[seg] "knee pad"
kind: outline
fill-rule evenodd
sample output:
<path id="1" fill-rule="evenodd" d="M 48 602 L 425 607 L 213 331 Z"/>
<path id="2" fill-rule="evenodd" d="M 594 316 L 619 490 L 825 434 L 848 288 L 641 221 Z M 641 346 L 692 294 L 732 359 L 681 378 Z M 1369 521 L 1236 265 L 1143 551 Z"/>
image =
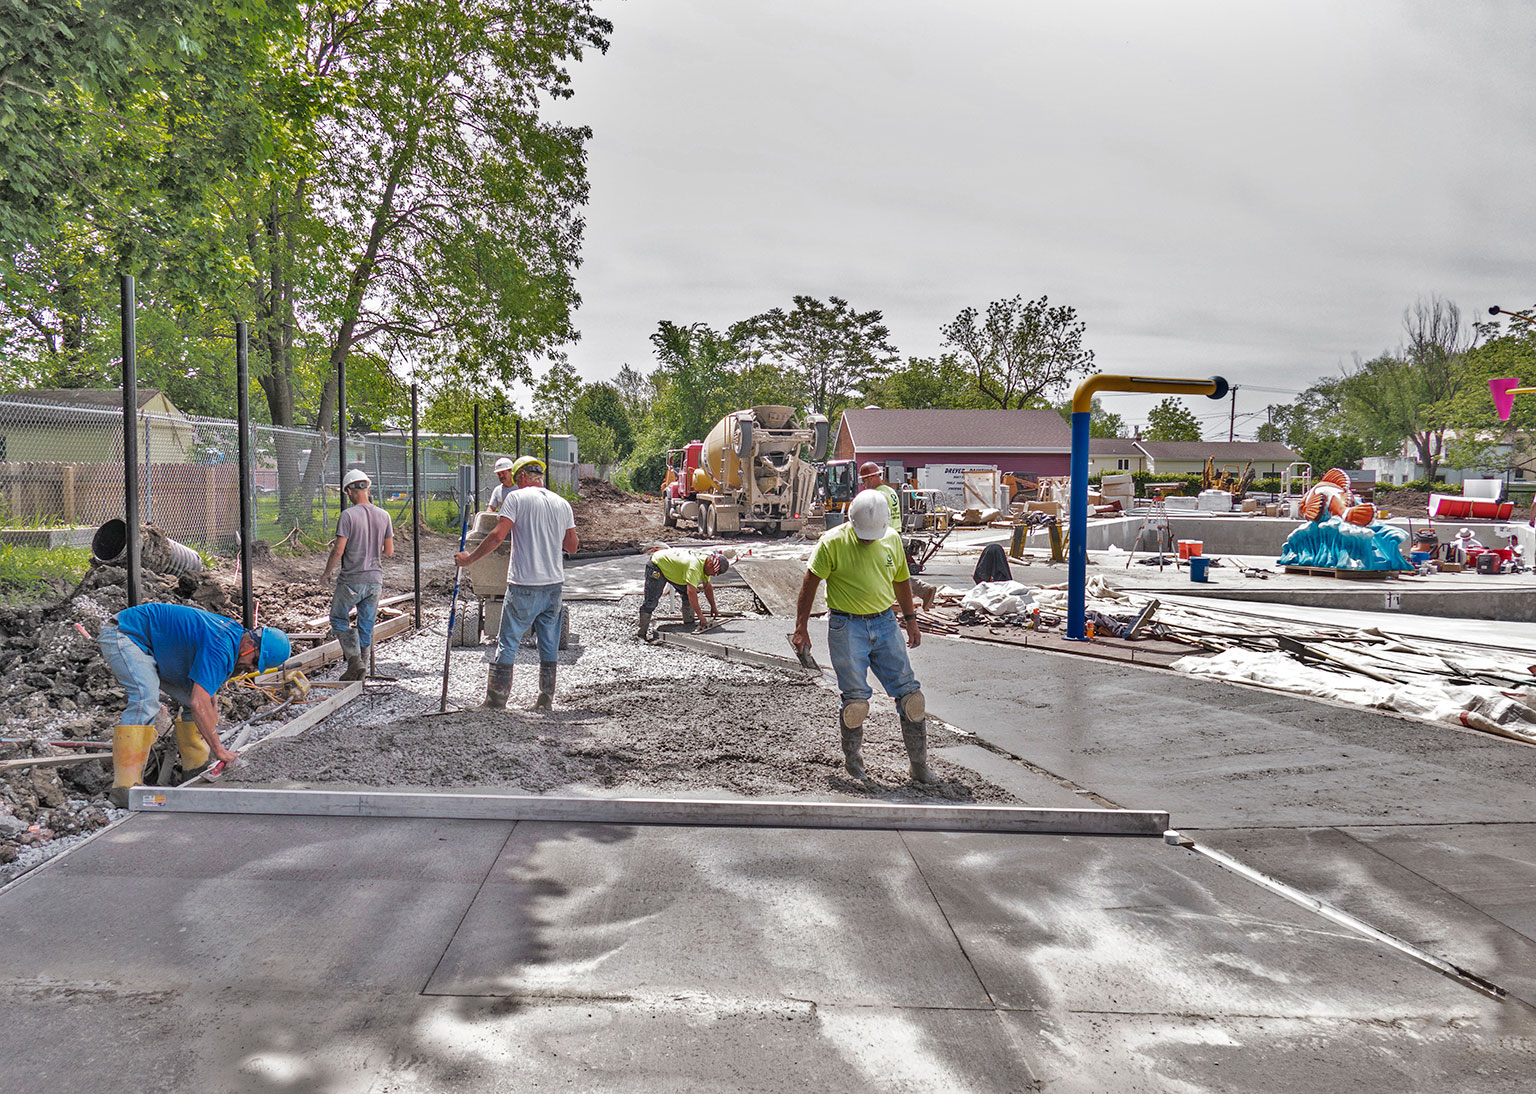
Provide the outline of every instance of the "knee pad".
<path id="1" fill-rule="evenodd" d="M 915 690 L 895 701 L 900 718 L 904 721 L 915 722 L 922 721 L 926 715 L 926 700 L 921 690 Z"/>
<path id="2" fill-rule="evenodd" d="M 870 704 L 864 700 L 854 700 L 843 705 L 840 714 L 840 724 L 847 729 L 856 729 L 862 726 L 867 716 Z"/>

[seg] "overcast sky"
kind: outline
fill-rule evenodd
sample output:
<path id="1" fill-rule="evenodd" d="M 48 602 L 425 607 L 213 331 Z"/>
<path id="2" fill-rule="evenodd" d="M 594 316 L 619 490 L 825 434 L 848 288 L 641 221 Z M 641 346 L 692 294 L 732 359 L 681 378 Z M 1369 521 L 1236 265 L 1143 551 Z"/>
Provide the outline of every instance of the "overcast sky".
<path id="1" fill-rule="evenodd" d="M 586 380 L 609 379 L 624 362 L 647 372 L 656 365 L 648 338 L 661 319 L 721 327 L 808 294 L 881 310 L 903 357 L 939 354 L 939 327 L 963 308 L 1021 294 L 1075 307 L 1101 372 L 1226 377 L 1236 385 L 1240 436 L 1263 421 L 1263 410 L 1349 363 L 1399 346 L 1403 308 L 1435 293 L 1484 318 L 1489 304 L 1522 309 L 1536 301 L 1536 26 L 1528 4 L 1355 0 L 1088 2 L 1084 0 L 599 0 L 615 27 L 611 48 L 575 69 L 575 96 L 558 115 L 594 128 L 575 365 Z M 1225 439 L 1228 404 L 1194 400 L 1208 437 Z M 1137 425 L 1155 400 L 1123 395 L 1106 403 Z"/>

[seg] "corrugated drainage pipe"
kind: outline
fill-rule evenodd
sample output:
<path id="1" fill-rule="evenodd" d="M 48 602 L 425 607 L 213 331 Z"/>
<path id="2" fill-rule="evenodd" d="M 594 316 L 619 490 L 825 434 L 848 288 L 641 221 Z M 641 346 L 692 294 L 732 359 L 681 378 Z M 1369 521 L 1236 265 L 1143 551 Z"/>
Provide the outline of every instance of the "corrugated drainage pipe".
<path id="1" fill-rule="evenodd" d="M 144 566 L 172 575 L 195 574 L 204 570 L 202 559 L 196 551 L 155 531 L 144 534 L 141 556 Z M 113 518 L 100 526 L 93 535 L 91 546 L 92 557 L 98 562 L 106 565 L 123 561 L 128 543 L 127 524 L 123 519 Z"/>

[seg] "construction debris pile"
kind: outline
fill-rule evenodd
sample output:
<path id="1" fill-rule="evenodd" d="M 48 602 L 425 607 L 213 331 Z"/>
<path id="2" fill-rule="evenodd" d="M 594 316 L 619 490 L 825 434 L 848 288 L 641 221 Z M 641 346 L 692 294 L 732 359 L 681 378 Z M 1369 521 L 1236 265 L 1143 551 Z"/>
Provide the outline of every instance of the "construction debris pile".
<path id="1" fill-rule="evenodd" d="M 124 692 L 101 656 L 95 638 L 103 624 L 127 605 L 125 569 L 110 565 L 96 565 L 61 602 L 0 609 L 0 867 L 15 861 L 26 848 L 105 825 L 113 814 L 104 796 L 111 783 L 110 741 L 124 704 Z M 215 572 L 173 576 L 144 568 L 142 589 L 144 600 L 187 604 L 228 615 L 238 614 L 238 599 Z M 229 687 L 218 695 L 222 718 L 243 719 L 268 702 L 263 693 Z M 169 725 L 169 715 L 162 709 L 162 731 Z"/>

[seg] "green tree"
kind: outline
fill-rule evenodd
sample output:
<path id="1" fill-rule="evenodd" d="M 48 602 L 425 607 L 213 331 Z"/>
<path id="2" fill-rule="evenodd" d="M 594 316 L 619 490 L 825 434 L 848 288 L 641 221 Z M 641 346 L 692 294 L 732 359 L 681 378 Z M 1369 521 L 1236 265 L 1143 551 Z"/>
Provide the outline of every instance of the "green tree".
<path id="1" fill-rule="evenodd" d="M 1170 396 L 1165 398 L 1148 413 L 1148 427 L 1144 435 L 1145 439 L 1151 441 L 1171 441 L 1197 442 L 1202 439 L 1198 419 L 1178 398 Z"/>
<path id="2" fill-rule="evenodd" d="M 607 430 L 611 437 L 612 456 L 606 462 L 626 457 L 633 447 L 633 430 L 620 393 L 615 386 L 605 383 L 592 383 L 584 386 L 574 404 L 573 413 L 585 419 L 594 425 Z"/>
<path id="3" fill-rule="evenodd" d="M 1319 474 L 1329 468 L 1356 469 L 1366 452 L 1366 442 L 1348 429 L 1341 407 L 1343 378 L 1325 378 L 1308 388 L 1291 404 L 1276 404 L 1267 408 L 1268 420 L 1256 429 L 1256 440 L 1284 444 L 1291 448 Z"/>
<path id="4" fill-rule="evenodd" d="M 1089 434 L 1093 438 L 1125 438 L 1128 434 L 1122 415 L 1104 409 L 1101 401 L 1097 396 L 1091 400 Z M 1070 423 L 1072 414 L 1072 400 L 1068 398 L 1054 406 L 1063 419 Z"/>
<path id="5" fill-rule="evenodd" d="M 323 427 L 335 417 L 335 371 L 360 347 L 371 347 L 391 360 L 408 353 L 426 381 L 482 388 L 532 380 L 531 361 L 576 338 L 570 315 L 579 301 L 573 284 L 583 226 L 578 210 L 586 198 L 585 128 L 555 124 L 540 116 L 542 103 L 571 95 L 567 66 L 588 48 L 605 49 L 611 24 L 593 14 L 591 0 L 465 0 L 445 6 L 420 0 L 378 4 L 355 0 L 312 9 L 305 48 L 289 75 L 300 85 L 322 88 L 313 144 L 294 149 L 267 186 L 249 195 L 246 232 L 259 278 L 253 282 L 262 384 L 274 424 L 296 425 L 298 367 L 294 354 L 306 325 L 323 334 L 329 364 L 312 423 Z M 296 481 L 297 451 L 279 451 L 278 466 L 284 501 L 310 495 L 313 483 Z"/>
<path id="6" fill-rule="evenodd" d="M 979 408 L 989 405 L 977 388 L 975 378 L 970 369 L 953 353 L 934 358 L 909 357 L 904 365 L 891 368 L 868 385 L 865 392 L 866 404 L 891 409 L 954 409 Z"/>
<path id="7" fill-rule="evenodd" d="M 534 413 L 557 430 L 568 431 L 569 419 L 582 392 L 582 381 L 569 361 L 563 358 L 554 359 L 533 389 L 532 395 Z"/>
<path id="8" fill-rule="evenodd" d="M 1434 296 L 1428 301 L 1420 300 L 1404 312 L 1403 322 L 1407 340 L 1401 353 L 1384 355 L 1355 366 L 1343 379 L 1340 391 L 1345 420 L 1377 453 L 1395 452 L 1405 440 L 1413 445 L 1430 481 L 1434 480 L 1445 453 L 1445 432 L 1451 425 L 1456 400 L 1470 385 L 1464 358 L 1476 341 L 1476 331 L 1464 323 L 1457 305 Z"/>
<path id="9" fill-rule="evenodd" d="M 1016 409 L 1036 404 L 1064 386 L 1073 376 L 1086 373 L 1093 365 L 1093 352 L 1082 347 L 1085 326 L 1070 306 L 1051 307 L 1046 296 L 1028 302 L 1017 296 L 989 304 L 984 318 L 972 307 L 964 308 L 954 320 L 940 328 L 944 346 L 955 346 L 970 363 L 977 387 L 990 402 L 1003 409 Z"/>
<path id="10" fill-rule="evenodd" d="M 846 300 L 832 295 L 826 303 L 807 295 L 795 295 L 792 309 L 775 308 L 743 322 L 733 335 L 745 355 L 760 363 L 772 364 L 799 382 L 800 398 L 814 410 L 830 416 L 898 359 L 880 311 L 855 312 Z"/>
<path id="11" fill-rule="evenodd" d="M 1497 475 L 1529 466 L 1536 457 L 1536 401 L 1529 396 L 1516 396 L 1508 422 L 1499 419 L 1487 384 L 1497 378 L 1519 378 L 1525 386 L 1536 382 L 1536 326 L 1515 319 L 1507 333 L 1500 333 L 1497 322 L 1477 325 L 1480 342 L 1464 356 L 1464 384 L 1450 402 L 1448 417 L 1455 438 L 1447 442 L 1447 461 L 1458 468 L 1477 468 Z"/>
<path id="12" fill-rule="evenodd" d="M 742 365 L 741 346 L 734 333 L 721 333 L 700 322 L 686 327 L 663 320 L 651 337 L 658 361 L 657 378 L 658 389 L 653 420 L 656 441 L 668 447 L 702 439 L 719 419 L 736 406 L 737 369 Z"/>

